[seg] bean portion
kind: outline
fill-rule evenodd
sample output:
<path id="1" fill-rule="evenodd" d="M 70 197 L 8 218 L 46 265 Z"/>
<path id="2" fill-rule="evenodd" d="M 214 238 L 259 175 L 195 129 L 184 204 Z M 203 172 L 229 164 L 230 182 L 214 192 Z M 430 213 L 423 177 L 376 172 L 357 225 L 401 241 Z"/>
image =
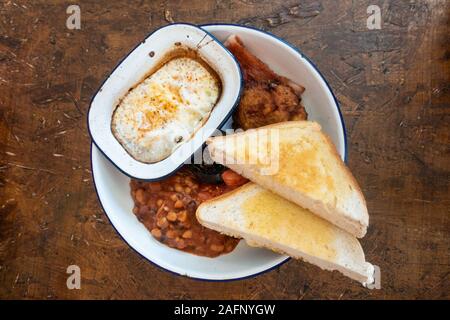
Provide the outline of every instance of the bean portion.
<path id="1" fill-rule="evenodd" d="M 224 184 L 208 184 L 200 182 L 187 168 L 183 168 L 174 175 L 159 182 L 145 182 L 132 179 L 130 183 L 132 197 L 134 201 L 133 212 L 151 233 L 154 238 L 172 248 L 203 256 L 214 257 L 231 252 L 240 240 L 219 233 L 204 227 L 197 220 L 195 214 L 197 208 L 202 202 L 218 196 L 234 189 L 246 180 L 239 180 L 240 175 L 228 173 Z"/>

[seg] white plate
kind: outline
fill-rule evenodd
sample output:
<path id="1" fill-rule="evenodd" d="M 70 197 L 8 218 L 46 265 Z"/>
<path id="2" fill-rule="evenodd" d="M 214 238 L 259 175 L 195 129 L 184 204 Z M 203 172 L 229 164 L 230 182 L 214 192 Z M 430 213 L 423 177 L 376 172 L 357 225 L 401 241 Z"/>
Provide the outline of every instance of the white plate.
<path id="1" fill-rule="evenodd" d="M 133 203 L 130 195 L 129 178 L 116 169 L 100 152 L 93 144 L 91 156 L 94 182 L 101 203 L 112 224 L 127 243 L 145 258 L 157 265 L 169 271 L 194 278 L 208 280 L 232 280 L 253 276 L 272 269 L 287 261 L 288 257 L 276 254 L 268 250 L 249 247 L 243 240 L 232 253 L 215 258 L 206 258 L 193 255 L 170 248 L 156 241 L 132 213 Z M 223 41 L 229 34 L 238 34 L 248 48 L 271 67 L 274 71 L 295 81 L 305 86 L 306 90 L 302 97 L 310 119 L 318 121 L 334 142 L 341 157 L 345 160 L 346 148 L 345 128 L 337 102 L 326 82 L 311 62 L 294 48 L 282 40 L 265 32 L 246 27 L 234 25 L 209 25 L 203 27 L 219 39 Z"/>
<path id="2" fill-rule="evenodd" d="M 209 136 L 229 118 L 239 101 L 242 85 L 242 76 L 238 63 L 232 54 L 218 41 L 204 30 L 197 26 L 181 23 L 177 23 L 160 28 L 153 32 L 131 52 L 113 71 L 103 84 L 93 99 L 88 113 L 88 128 L 94 143 L 119 169 L 131 177 L 146 180 L 157 180 L 169 175 L 182 165 L 196 150 L 200 148 Z M 181 145 L 168 157 L 158 162 L 149 164 L 135 160 L 123 147 L 113 135 L 111 129 L 111 119 L 116 106 L 127 92 L 147 76 L 149 71 L 155 68 L 166 54 L 180 46 L 186 47 L 196 50 L 200 56 L 215 70 L 221 79 L 222 89 L 221 96 L 203 126 L 194 134 L 192 138 Z"/>

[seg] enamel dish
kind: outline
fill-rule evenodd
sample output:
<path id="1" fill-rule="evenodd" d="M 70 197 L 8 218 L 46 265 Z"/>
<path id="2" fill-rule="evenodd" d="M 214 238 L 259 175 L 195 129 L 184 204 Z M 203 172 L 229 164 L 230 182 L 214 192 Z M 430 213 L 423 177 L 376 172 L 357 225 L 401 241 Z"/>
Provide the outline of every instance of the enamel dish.
<path id="1" fill-rule="evenodd" d="M 164 269 L 174 273 L 198 279 L 211 280 L 234 280 L 253 276 L 272 269 L 290 259 L 286 256 L 277 254 L 265 249 L 250 247 L 244 241 L 240 242 L 233 252 L 214 258 L 210 258 L 198 256 L 170 248 L 154 239 L 144 225 L 140 223 L 132 212 L 133 201 L 130 195 L 129 177 L 122 173 L 93 145 L 91 154 L 93 177 L 98 196 L 105 212 L 118 232 L 129 245 L 146 259 Z M 266 32 L 242 26 L 221 24 L 201 26 L 219 40 L 224 41 L 230 34 L 237 34 L 243 41 L 246 47 L 267 64 L 274 72 L 287 77 L 304 86 L 306 90 L 302 96 L 302 101 L 309 115 L 309 119 L 319 122 L 325 132 L 330 136 L 342 158 L 345 159 L 346 151 L 346 144 L 345 127 L 340 113 L 338 104 L 328 84 L 314 65 L 300 52 L 288 43 Z M 230 127 L 230 118 L 223 128 Z M 116 146 L 117 153 L 123 152 Z M 134 78 L 139 80 L 139 75 Z M 132 85 L 133 81 L 128 82 Z"/>
<path id="2" fill-rule="evenodd" d="M 161 28 L 152 33 L 129 54 L 116 68 L 103 84 L 92 101 L 88 117 L 88 127 L 94 143 L 103 154 L 119 169 L 130 177 L 146 180 L 157 180 L 171 174 L 187 160 L 196 150 L 200 148 L 207 138 L 229 118 L 239 101 L 242 85 L 242 76 L 238 63 L 228 50 L 218 41 L 206 31 L 196 26 L 187 24 L 172 24 Z M 203 112 L 200 117 L 202 124 L 190 131 L 182 128 L 188 121 L 183 121 L 165 125 L 166 132 L 173 137 L 185 140 L 176 149 L 154 163 L 147 163 L 138 160 L 130 154 L 112 131 L 131 135 L 130 122 L 134 120 L 133 126 L 139 127 L 138 117 L 133 118 L 128 109 L 123 110 L 119 108 L 123 100 L 127 100 L 127 93 L 132 91 L 139 87 L 143 80 L 154 75 L 161 77 L 157 70 L 164 71 L 164 66 L 158 69 L 161 60 L 180 48 L 187 48 L 196 53 L 220 78 L 221 91 L 217 101 L 210 112 Z M 117 107 L 119 117 L 129 121 L 121 126 L 122 130 L 116 130 L 121 127 L 115 124 L 112 129 L 112 118 Z M 154 151 L 169 146 L 168 142 L 160 139 L 159 143 L 152 144 L 150 149 Z M 194 79 L 187 85 L 192 87 L 195 83 Z M 191 91 L 191 101 L 199 101 L 194 98 Z M 153 92 L 155 88 L 150 88 L 148 92 Z M 148 73 L 157 68 L 153 74 Z M 198 102 L 191 105 L 199 105 Z M 173 61 L 169 60 L 168 65 Z"/>

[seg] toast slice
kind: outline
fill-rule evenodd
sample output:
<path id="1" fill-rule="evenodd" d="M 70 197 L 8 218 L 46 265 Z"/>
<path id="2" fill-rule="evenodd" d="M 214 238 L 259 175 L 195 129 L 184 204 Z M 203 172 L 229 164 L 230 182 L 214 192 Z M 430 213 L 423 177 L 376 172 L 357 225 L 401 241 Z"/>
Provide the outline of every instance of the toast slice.
<path id="1" fill-rule="evenodd" d="M 221 196 L 202 203 L 198 208 L 196 212 L 197 219 L 203 226 L 231 236 L 244 238 L 250 246 L 262 247 L 306 261 L 327 270 L 338 270 L 347 276 L 364 284 L 373 283 L 374 267 L 365 261 L 364 254 L 360 244 L 356 238 L 307 210 L 253 183 L 249 183 Z"/>
<path id="2" fill-rule="evenodd" d="M 226 166 L 259 185 L 307 209 L 357 237 L 362 237 L 366 234 L 369 218 L 364 197 L 356 181 L 339 156 L 332 142 L 321 130 L 320 125 L 315 122 L 305 121 L 290 121 L 266 126 L 230 135 L 214 137 L 208 140 L 208 147 L 211 158 L 215 161 Z"/>

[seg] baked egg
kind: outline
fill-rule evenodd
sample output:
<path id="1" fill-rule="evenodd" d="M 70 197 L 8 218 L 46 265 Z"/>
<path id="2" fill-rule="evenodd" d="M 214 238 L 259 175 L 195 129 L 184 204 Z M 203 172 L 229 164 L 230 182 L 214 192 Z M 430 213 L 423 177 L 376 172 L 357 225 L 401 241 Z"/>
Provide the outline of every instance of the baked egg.
<path id="1" fill-rule="evenodd" d="M 133 158 L 144 163 L 155 163 L 168 157 L 181 145 L 187 142 L 200 127 L 205 123 L 221 95 L 221 83 L 218 76 L 199 58 L 194 58 L 187 56 L 182 56 L 171 59 L 133 88 L 124 96 L 116 108 L 112 116 L 111 128 L 114 136 Z"/>

